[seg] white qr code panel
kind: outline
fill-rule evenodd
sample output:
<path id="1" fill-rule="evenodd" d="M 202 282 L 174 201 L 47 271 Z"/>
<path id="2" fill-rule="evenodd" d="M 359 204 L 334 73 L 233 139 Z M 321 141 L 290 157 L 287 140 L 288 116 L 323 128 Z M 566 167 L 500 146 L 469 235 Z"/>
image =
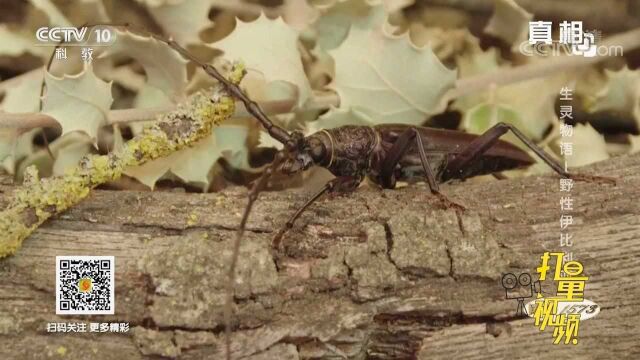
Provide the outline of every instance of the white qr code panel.
<path id="1" fill-rule="evenodd" d="M 56 256 L 56 314 L 63 315 L 84 314 L 88 315 L 109 314 L 114 314 L 115 306 L 114 282 L 115 272 L 115 260 L 113 256 Z"/>

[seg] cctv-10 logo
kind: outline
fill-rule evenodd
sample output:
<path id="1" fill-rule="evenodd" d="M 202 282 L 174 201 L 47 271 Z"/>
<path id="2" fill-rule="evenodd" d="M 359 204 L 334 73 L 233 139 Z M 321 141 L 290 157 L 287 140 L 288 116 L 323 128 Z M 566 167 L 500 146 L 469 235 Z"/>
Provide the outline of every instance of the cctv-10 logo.
<path id="1" fill-rule="evenodd" d="M 36 39 L 43 45 L 48 45 L 55 46 L 59 44 L 70 45 L 99 46 L 107 46 L 113 44 L 117 37 L 116 33 L 110 26 L 94 26 L 90 32 L 88 27 L 74 28 L 76 27 L 41 27 L 36 32 Z"/>

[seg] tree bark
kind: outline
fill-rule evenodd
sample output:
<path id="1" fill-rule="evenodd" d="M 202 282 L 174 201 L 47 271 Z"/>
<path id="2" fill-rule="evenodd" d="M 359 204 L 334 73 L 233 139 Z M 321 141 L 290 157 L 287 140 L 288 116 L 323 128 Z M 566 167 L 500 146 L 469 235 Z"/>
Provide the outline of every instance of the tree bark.
<path id="1" fill-rule="evenodd" d="M 442 189 L 451 199 L 467 206 L 467 211 L 442 210 L 424 185 L 416 185 L 385 191 L 365 187 L 348 196 L 324 199 L 312 206 L 283 239 L 283 250 L 271 251 L 270 239 L 308 195 L 295 190 L 263 193 L 254 207 L 241 250 L 233 320 L 232 348 L 234 358 L 265 359 L 363 359 L 538 358 L 542 357 L 596 359 L 640 356 L 640 291 L 636 285 L 640 278 L 640 201 L 640 154 L 617 158 L 585 168 L 581 172 L 617 177 L 617 186 L 577 182 L 570 195 L 574 198 L 573 247 L 559 248 L 560 196 L 557 175 L 444 185 Z M 224 358 L 223 304 L 227 261 L 237 225 L 246 202 L 246 189 L 236 188 L 217 193 L 195 194 L 171 192 L 96 191 L 81 204 L 47 222 L 27 240 L 18 254 L 0 261 L 0 359 L 34 359 L 55 357 L 105 359 Z M 540 333 L 530 318 L 515 317 L 516 300 L 506 299 L 500 280 L 503 273 L 535 272 L 544 251 L 571 250 L 589 277 L 584 296 L 602 306 L 599 316 L 580 324 L 578 345 L 552 345 L 551 329 Z M 116 260 L 116 316 L 55 316 L 55 255 L 114 255 Z M 47 322 L 129 322 L 132 330 L 126 333 L 46 333 Z M 0 179 L 0 206 L 6 206 L 12 186 L 6 177 Z"/>

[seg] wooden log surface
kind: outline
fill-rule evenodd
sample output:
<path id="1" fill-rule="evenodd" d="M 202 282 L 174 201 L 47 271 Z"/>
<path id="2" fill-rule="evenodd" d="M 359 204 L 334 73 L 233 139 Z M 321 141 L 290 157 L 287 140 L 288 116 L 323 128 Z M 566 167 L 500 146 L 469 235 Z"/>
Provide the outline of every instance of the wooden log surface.
<path id="1" fill-rule="evenodd" d="M 308 195 L 296 190 L 263 193 L 255 207 L 241 251 L 233 321 L 232 349 L 234 358 L 261 359 L 433 359 L 572 358 L 588 359 L 637 358 L 640 354 L 640 291 L 637 284 L 640 279 L 640 154 L 616 158 L 580 170 L 584 172 L 613 176 L 618 179 L 617 186 L 578 182 L 571 193 L 574 199 L 573 252 L 590 277 L 584 296 L 602 306 L 598 317 L 580 323 L 578 345 L 552 345 L 551 329 L 541 333 L 530 318 L 515 317 L 516 300 L 507 300 L 500 282 L 502 273 L 534 272 L 544 251 L 559 250 L 560 217 L 558 177 L 551 175 L 506 180 L 443 185 L 443 192 L 469 209 L 463 213 L 442 209 L 422 184 L 384 191 L 365 187 L 348 196 L 321 200 L 310 208 L 285 237 L 282 251 L 271 251 L 270 242 L 275 232 Z M 0 260 L 0 359 L 159 359 L 219 359 L 224 357 L 223 307 L 226 266 L 233 237 L 246 201 L 246 189 L 234 188 L 218 193 L 95 191 L 86 201 L 46 223 L 30 237 L 16 255 Z M 55 316 L 55 255 L 114 255 L 116 260 L 116 311 L 114 316 Z M 47 322 L 129 322 L 132 330 L 126 333 L 46 333 Z M 13 187 L 7 176 L 0 178 L 0 206 L 6 206 Z"/>

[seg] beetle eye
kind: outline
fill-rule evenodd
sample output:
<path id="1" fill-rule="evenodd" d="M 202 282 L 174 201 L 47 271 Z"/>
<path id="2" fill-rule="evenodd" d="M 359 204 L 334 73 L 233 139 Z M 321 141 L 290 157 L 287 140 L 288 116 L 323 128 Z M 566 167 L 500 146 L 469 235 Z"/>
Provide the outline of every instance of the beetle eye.
<path id="1" fill-rule="evenodd" d="M 301 166 L 303 169 L 307 169 L 308 168 L 313 164 L 313 160 L 311 156 L 305 153 L 303 153 L 298 156 L 297 161 Z"/>
<path id="2" fill-rule="evenodd" d="M 320 140 L 316 139 L 311 139 L 309 143 L 309 153 L 315 163 L 321 163 L 325 155 L 326 151 L 324 144 Z"/>

